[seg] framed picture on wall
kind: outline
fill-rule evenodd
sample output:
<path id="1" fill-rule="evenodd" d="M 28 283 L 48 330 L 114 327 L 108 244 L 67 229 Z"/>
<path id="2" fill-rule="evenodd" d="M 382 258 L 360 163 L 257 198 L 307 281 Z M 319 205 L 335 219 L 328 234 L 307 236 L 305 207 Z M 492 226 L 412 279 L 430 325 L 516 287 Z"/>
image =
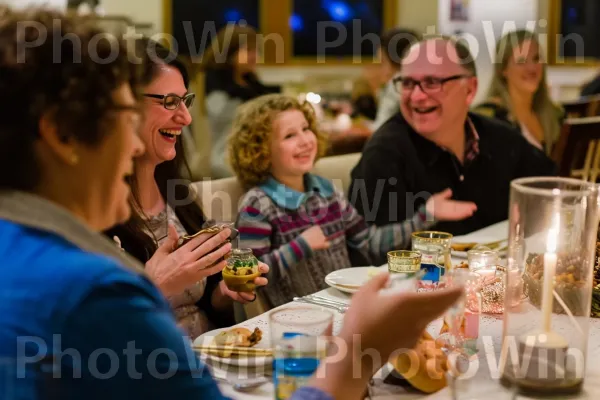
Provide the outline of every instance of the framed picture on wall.
<path id="1" fill-rule="evenodd" d="M 469 16 L 470 0 L 450 0 L 450 21 L 469 21 Z"/>

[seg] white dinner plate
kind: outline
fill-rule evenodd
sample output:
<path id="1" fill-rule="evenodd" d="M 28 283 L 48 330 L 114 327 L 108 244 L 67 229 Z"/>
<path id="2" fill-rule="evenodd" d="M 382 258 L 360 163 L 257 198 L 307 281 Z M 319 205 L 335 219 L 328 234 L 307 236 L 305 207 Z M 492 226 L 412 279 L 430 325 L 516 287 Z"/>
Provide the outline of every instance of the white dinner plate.
<path id="1" fill-rule="evenodd" d="M 240 367 L 259 367 L 272 364 L 273 358 L 272 356 L 254 356 L 246 357 L 242 356 L 220 357 L 216 355 L 204 353 L 197 353 L 203 361 L 210 360 L 212 365 L 219 368 L 219 364 L 224 365 L 230 365 Z M 197 338 L 193 342 L 193 346 L 207 346 L 212 345 L 213 339 L 221 332 L 232 328 L 222 328 L 207 332 Z M 255 345 L 254 348 L 268 348 L 268 339 L 265 338 L 265 333 L 263 330 L 263 337 L 260 342 Z M 252 331 L 255 327 L 246 327 Z"/>
<path id="2" fill-rule="evenodd" d="M 372 278 L 368 273 L 375 273 L 387 270 L 387 264 L 380 267 L 356 267 L 343 269 L 332 272 L 325 277 L 325 281 L 328 285 L 337 289 L 343 292 L 352 294 L 357 292 L 362 286 Z"/>
<path id="3" fill-rule="evenodd" d="M 501 243 L 497 250 L 502 250 L 498 253 L 500 257 L 505 257 L 507 253 L 506 247 L 508 244 L 508 221 L 503 221 L 482 229 L 462 236 L 457 236 L 452 239 L 452 244 L 465 243 L 478 243 L 482 244 L 494 242 L 501 240 L 506 240 L 505 242 Z M 467 251 L 456 251 L 452 250 L 451 253 L 452 257 L 467 259 Z"/>
<path id="4" fill-rule="evenodd" d="M 325 281 L 329 286 L 337 289 L 343 292 L 351 294 L 355 293 L 374 276 L 389 269 L 387 263 L 378 267 L 354 267 L 335 271 L 329 274 L 325 277 Z M 408 291 L 417 290 L 414 285 L 415 279 L 405 279 L 411 275 L 396 273 L 392 275 L 392 279 L 388 286 L 384 291 L 391 293 L 402 291 Z"/>

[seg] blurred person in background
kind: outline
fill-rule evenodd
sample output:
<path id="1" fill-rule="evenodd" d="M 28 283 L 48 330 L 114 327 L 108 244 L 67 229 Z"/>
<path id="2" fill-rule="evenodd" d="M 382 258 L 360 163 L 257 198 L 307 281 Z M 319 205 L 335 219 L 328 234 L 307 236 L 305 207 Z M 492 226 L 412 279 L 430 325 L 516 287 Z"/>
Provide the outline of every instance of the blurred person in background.
<path id="1" fill-rule="evenodd" d="M 478 113 L 499 119 L 512 125 L 533 145 L 542 150 L 549 155 L 560 134 L 563 115 L 563 110 L 553 102 L 550 96 L 546 79 L 546 70 L 540 53 L 541 49 L 536 34 L 526 30 L 520 30 L 511 32 L 502 37 L 497 44 L 496 53 L 495 71 L 488 92 L 487 100 L 473 110 Z"/>
<path id="2" fill-rule="evenodd" d="M 376 64 L 364 66 L 360 76 L 354 80 L 351 96 L 352 107 L 353 109 L 352 118 L 361 118 L 372 122 L 376 117 L 378 106 L 378 99 L 381 87 L 380 66 Z"/>
<path id="3" fill-rule="evenodd" d="M 236 109 L 244 102 L 265 94 L 280 92 L 280 87 L 264 85 L 260 80 L 256 72 L 258 54 L 257 45 L 258 36 L 255 30 L 251 27 L 229 24 L 218 32 L 202 56 L 202 67 L 205 72 L 205 105 L 211 136 L 211 177 L 215 179 L 234 176 L 225 156 L 227 149 L 227 138 L 230 132 Z"/>
<path id="4" fill-rule="evenodd" d="M 403 55 L 408 48 L 420 38 L 419 34 L 411 30 L 400 28 L 387 31 L 381 36 L 381 44 L 378 51 L 379 58 L 381 61 L 380 75 L 381 83 L 385 86 L 380 96 L 375 120 L 372 129 L 376 130 L 393 115 L 399 112 L 399 99 L 398 94 L 394 87 L 392 79 L 401 69 Z"/>

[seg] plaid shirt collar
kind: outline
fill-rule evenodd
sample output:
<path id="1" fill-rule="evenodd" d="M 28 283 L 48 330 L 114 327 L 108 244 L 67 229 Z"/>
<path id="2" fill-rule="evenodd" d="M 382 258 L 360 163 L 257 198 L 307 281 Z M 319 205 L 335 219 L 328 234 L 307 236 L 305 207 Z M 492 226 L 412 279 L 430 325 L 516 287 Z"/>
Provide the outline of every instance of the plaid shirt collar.
<path id="1" fill-rule="evenodd" d="M 479 155 L 480 151 L 479 146 L 479 136 L 477 131 L 471 119 L 468 117 L 467 122 L 465 129 L 466 138 L 465 145 L 464 162 L 465 164 L 469 163 L 475 159 Z"/>
<path id="2" fill-rule="evenodd" d="M 465 125 L 465 139 L 464 160 L 463 165 L 467 166 L 480 155 L 480 137 L 471 119 L 468 116 Z M 434 165 L 442 154 L 449 153 L 448 150 L 440 146 L 419 134 L 413 131 L 415 142 L 426 163 L 430 167 Z M 455 157 L 453 153 L 451 157 Z"/>

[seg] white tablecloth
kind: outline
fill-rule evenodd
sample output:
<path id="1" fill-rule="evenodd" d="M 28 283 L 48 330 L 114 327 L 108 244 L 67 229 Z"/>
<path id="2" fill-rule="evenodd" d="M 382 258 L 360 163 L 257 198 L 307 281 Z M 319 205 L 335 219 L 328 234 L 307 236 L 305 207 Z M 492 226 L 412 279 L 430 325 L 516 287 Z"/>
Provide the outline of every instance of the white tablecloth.
<path id="1" fill-rule="evenodd" d="M 467 393 L 461 396 L 459 400 L 473 400 L 477 399 L 494 400 L 507 400 L 513 398 L 512 393 L 506 389 L 497 381 L 499 377 L 497 372 L 498 360 L 497 354 L 500 348 L 502 339 L 502 317 L 493 315 L 480 316 L 479 367 L 477 374 L 469 380 Z M 590 321 L 590 329 L 588 347 L 587 372 L 584 384 L 584 390 L 576 399 L 600 399 L 600 319 L 592 319 Z M 417 399 L 437 400 L 451 399 L 450 390 L 446 388 L 432 395 L 427 396 L 412 390 L 407 390 L 399 386 L 384 385 L 380 379 L 376 379 L 372 397 L 377 400 L 398 399 L 404 400 Z M 220 383 L 221 390 L 228 396 L 235 399 L 245 400 L 274 399 L 272 383 L 264 385 L 251 393 L 242 393 L 234 391 L 229 383 Z M 482 236 L 489 240 L 506 238 L 507 230 L 507 223 L 500 223 L 487 228 L 481 231 Z M 240 324 L 250 328 L 259 327 L 264 333 L 263 340 L 269 341 L 268 316 L 262 315 Z M 352 297 L 333 288 L 329 288 L 318 293 L 322 296 L 349 304 Z M 442 323 L 440 319 L 430 324 L 428 331 L 437 338 Z M 334 333 L 339 332 L 343 318 L 343 314 L 335 312 Z M 388 363 L 376 377 L 387 376 L 386 372 L 391 368 Z M 291 303 L 282 307 L 305 307 L 305 304 Z M 215 375 L 219 376 L 220 371 L 215 370 Z M 476 236 L 476 232 L 468 236 Z"/>

